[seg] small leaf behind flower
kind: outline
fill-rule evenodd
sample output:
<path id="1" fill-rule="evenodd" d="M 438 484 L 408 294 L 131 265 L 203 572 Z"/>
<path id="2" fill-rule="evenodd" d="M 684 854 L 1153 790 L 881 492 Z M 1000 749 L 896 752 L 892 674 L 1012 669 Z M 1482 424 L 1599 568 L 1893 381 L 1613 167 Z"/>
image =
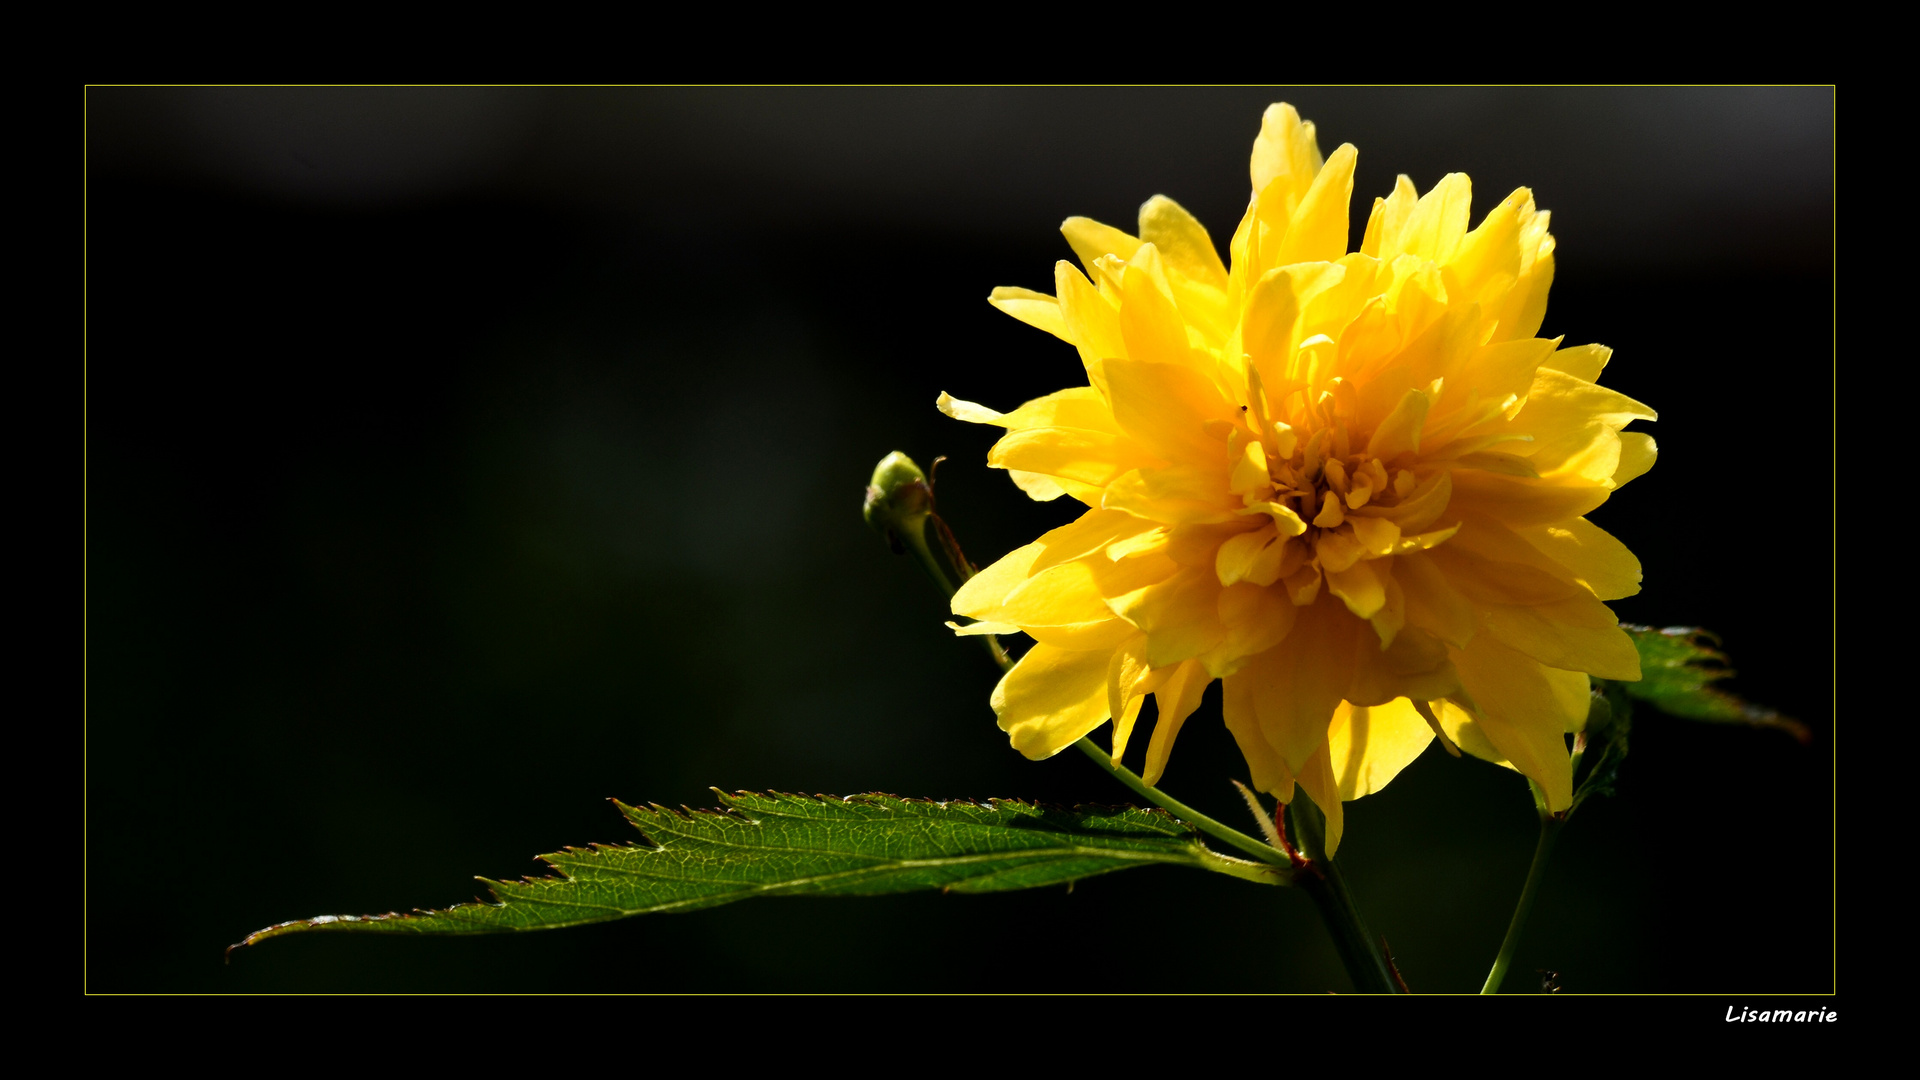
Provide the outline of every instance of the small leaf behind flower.
<path id="1" fill-rule="evenodd" d="M 1804 744 L 1810 742 L 1810 733 L 1804 725 L 1769 708 L 1751 704 L 1713 684 L 1734 674 L 1726 655 L 1715 648 L 1719 642 L 1710 632 L 1694 627 L 1655 628 L 1621 624 L 1634 641 L 1641 658 L 1642 680 L 1616 684 L 1629 695 L 1669 714 L 1683 718 L 1775 728 L 1787 732 Z"/>
<path id="2" fill-rule="evenodd" d="M 1285 871 L 1221 856 L 1205 848 L 1187 826 L 1162 811 L 1133 808 L 1049 808 L 1015 801 L 931 802 L 878 794 L 840 798 L 716 791 L 725 809 L 696 811 L 615 804 L 644 835 L 643 844 L 593 846 L 541 856 L 558 875 L 514 882 L 486 881 L 497 903 L 470 903 L 406 914 L 326 916 L 283 923 L 252 933 L 240 945 L 308 931 L 415 934 L 483 934 L 557 928 L 661 912 L 691 911 L 760 895 L 848 896 L 918 891 L 992 892 L 1066 884 L 1090 876 L 1154 863 L 1191 866 L 1273 884 L 1285 883 Z"/>
<path id="3" fill-rule="evenodd" d="M 1577 785 L 1571 806 L 1567 812 L 1569 818 L 1591 795 L 1613 795 L 1620 770 L 1628 753 L 1633 705 L 1623 690 L 1627 683 L 1607 682 L 1593 695 L 1585 728 L 1577 742 L 1576 768 L 1583 757 L 1587 765 L 1583 775 L 1576 777 Z"/>

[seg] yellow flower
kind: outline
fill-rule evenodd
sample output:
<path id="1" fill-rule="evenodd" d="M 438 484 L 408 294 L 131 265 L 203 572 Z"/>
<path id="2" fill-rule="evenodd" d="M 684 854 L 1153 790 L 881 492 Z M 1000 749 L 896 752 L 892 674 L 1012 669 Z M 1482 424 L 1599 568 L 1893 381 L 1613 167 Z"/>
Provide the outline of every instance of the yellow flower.
<path id="1" fill-rule="evenodd" d="M 1224 716 L 1259 788 L 1290 801 L 1297 782 L 1327 814 L 1331 847 L 1341 834 L 1341 802 L 1379 790 L 1443 731 L 1459 748 L 1514 768 L 1540 785 L 1552 810 L 1571 804 L 1567 734 L 1585 722 L 1591 676 L 1638 679 L 1637 652 L 1603 601 L 1637 593 L 1641 566 L 1625 545 L 1583 518 L 1654 462 L 1654 440 L 1622 427 L 1654 411 L 1596 383 L 1611 350 L 1538 338 L 1553 266 L 1547 214 L 1520 188 L 1469 231 L 1469 178 L 1451 174 L 1422 197 L 1405 176 L 1375 204 L 1358 252 L 1346 251 L 1355 148 L 1345 144 L 1323 161 L 1312 128 L 1284 103 L 1268 108 L 1251 160 L 1254 199 L 1231 241 L 1229 270 L 1203 227 L 1174 201 L 1157 196 L 1141 207 L 1138 236 L 1080 217 L 1062 229 L 1086 270 L 1058 263 L 1055 295 L 999 287 L 994 306 L 1077 347 L 1089 381 L 1003 413 L 941 395 L 948 416 L 1007 428 L 988 456 L 1035 500 L 1072 496 L 1091 509 L 980 572 L 952 600 L 973 633 L 1026 631 L 1036 642 L 993 692 L 992 705 L 1015 747 L 1033 759 L 1052 755 L 1112 718 L 1117 762 L 1149 692 L 1159 714 L 1146 751 L 1146 780 L 1158 783 L 1176 735 L 1213 679 L 1223 680 Z"/>

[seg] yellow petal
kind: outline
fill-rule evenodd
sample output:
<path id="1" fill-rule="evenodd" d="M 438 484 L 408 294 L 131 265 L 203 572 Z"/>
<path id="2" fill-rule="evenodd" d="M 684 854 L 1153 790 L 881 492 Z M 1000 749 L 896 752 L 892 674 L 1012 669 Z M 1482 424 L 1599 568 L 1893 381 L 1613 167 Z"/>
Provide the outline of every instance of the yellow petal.
<path id="1" fill-rule="evenodd" d="M 977 621 L 966 625 L 962 625 L 949 620 L 944 624 L 959 636 L 1008 635 L 1021 633 L 1020 628 L 1012 624 Z"/>
<path id="2" fill-rule="evenodd" d="M 1107 679 L 1108 706 L 1111 715 L 1120 716 L 1126 713 L 1130 703 L 1142 697 L 1146 691 L 1138 688 L 1150 671 L 1145 655 L 1145 636 L 1135 632 L 1116 647 L 1110 660 Z M 1126 738 L 1116 725 L 1114 758 L 1117 762 L 1124 748 Z"/>
<path id="3" fill-rule="evenodd" d="M 1346 520 L 1355 539 L 1369 555 L 1382 556 L 1391 554 L 1400 546 L 1402 534 L 1399 526 L 1387 519 L 1368 516 L 1352 516 Z"/>
<path id="4" fill-rule="evenodd" d="M 1388 569 L 1381 572 L 1385 588 L 1385 602 L 1375 614 L 1369 617 L 1369 621 L 1381 643 L 1383 649 L 1392 646 L 1406 622 L 1406 605 L 1404 591 Z"/>
<path id="5" fill-rule="evenodd" d="M 1265 737 L 1253 704 L 1250 685 L 1236 686 L 1234 678 L 1223 680 L 1223 717 L 1227 727 L 1248 764 L 1253 785 L 1256 789 L 1274 794 L 1284 802 L 1292 799 L 1294 786 L 1294 773 Z"/>
<path id="6" fill-rule="evenodd" d="M 1105 552 L 1107 559 L 1114 561 L 1149 553 L 1167 555 L 1171 540 L 1172 530 L 1169 526 L 1158 525 L 1122 511 L 1103 511 L 1128 519 L 1138 531 L 1132 535 L 1115 541 L 1107 546 Z"/>
<path id="7" fill-rule="evenodd" d="M 1039 642 L 998 682 L 990 702 L 1014 748 L 1034 760 L 1052 756 L 1098 727 L 1109 718 L 1105 682 L 1111 654 L 1108 650 L 1067 651 Z"/>
<path id="8" fill-rule="evenodd" d="M 1328 724 L 1344 693 L 1351 668 L 1356 623 L 1326 597 L 1300 611 L 1293 631 L 1281 645 L 1251 659 L 1239 672 L 1225 680 L 1227 699 L 1255 716 L 1260 732 L 1285 764 L 1289 773 L 1297 775 L 1309 756 L 1325 741 Z"/>
<path id="9" fill-rule="evenodd" d="M 1656 441 L 1648 434 L 1637 432 L 1623 432 L 1619 435 L 1620 445 L 1619 463 L 1610 479 L 1614 487 L 1619 487 L 1647 472 L 1654 464 L 1657 453 Z"/>
<path id="10" fill-rule="evenodd" d="M 1596 343 L 1563 348 L 1557 351 L 1544 362 L 1544 366 L 1564 373 L 1576 379 L 1591 383 L 1597 383 L 1611 357 L 1612 349 Z"/>
<path id="11" fill-rule="evenodd" d="M 1339 376 L 1349 378 L 1371 371 L 1379 358 L 1358 356 L 1348 350 L 1344 341 L 1346 329 L 1379 297 L 1383 267 L 1375 260 L 1361 254 L 1346 254 L 1333 258 L 1317 289 L 1303 299 L 1298 325 L 1303 344 L 1317 336 L 1338 342 L 1333 351 L 1340 359 L 1336 370 L 1328 370 L 1327 377 Z M 1317 263 L 1296 264 L 1313 267 Z"/>
<path id="12" fill-rule="evenodd" d="M 1078 429 L 1116 434 L 1121 430 L 1113 419 L 1106 401 L 1090 386 L 1065 389 L 1027 402 L 997 421 L 1010 429 L 1021 429 L 1037 427 Z"/>
<path id="13" fill-rule="evenodd" d="M 1527 453 L 1541 474 L 1576 468 L 1587 480 L 1604 481 L 1612 475 L 1618 460 L 1618 431 L 1634 419 L 1656 420 L 1652 409 L 1616 392 L 1544 367 L 1535 375 L 1526 405 L 1515 419 L 1515 425 L 1534 436 Z M 1580 464 L 1591 457 L 1596 442 L 1612 449 L 1598 469 L 1580 469 Z"/>
<path id="14" fill-rule="evenodd" d="M 970 423 L 998 425 L 1003 426 L 1003 414 L 979 404 L 954 398 L 943 390 L 936 401 L 937 408 L 944 414 L 952 418 Z"/>
<path id="15" fill-rule="evenodd" d="M 1638 652 L 1609 609 L 1589 594 L 1550 604 L 1489 606 L 1481 613 L 1484 630 L 1502 643 L 1552 667 L 1578 671 L 1609 679 L 1637 682 L 1642 676 Z"/>
<path id="16" fill-rule="evenodd" d="M 1406 225 L 1419 201 L 1417 190 L 1409 177 L 1402 173 L 1396 179 L 1394 191 L 1385 199 L 1377 199 L 1364 236 L 1361 252 L 1379 259 L 1389 260 L 1402 252 L 1403 246 L 1401 238 Z M 1383 254 L 1390 246 L 1391 254 Z"/>
<path id="17" fill-rule="evenodd" d="M 1267 528 L 1256 531 L 1238 534 L 1221 544 L 1217 552 L 1215 567 L 1217 577 L 1222 586 L 1230 586 L 1247 577 L 1257 557 L 1270 545 L 1279 542 L 1276 534 Z"/>
<path id="18" fill-rule="evenodd" d="M 1119 428 L 1170 460 L 1194 464 L 1217 464 L 1223 482 L 1227 469 L 1227 444 L 1207 433 L 1207 421 L 1238 414 L 1238 408 L 1225 400 L 1212 380 L 1183 364 L 1115 359 L 1104 364 L 1113 417 Z"/>
<path id="19" fill-rule="evenodd" d="M 1123 260 L 1132 258 L 1143 241 L 1117 228 L 1083 217 L 1075 216 L 1067 219 L 1061 226 L 1061 233 L 1091 275 L 1095 263 L 1104 256 L 1117 255 Z"/>
<path id="20" fill-rule="evenodd" d="M 1538 480 L 1539 474 L 1533 462 L 1522 456 L 1500 452 L 1483 451 L 1461 455 L 1453 460 L 1458 468 L 1483 471 Z"/>
<path id="21" fill-rule="evenodd" d="M 1571 803 L 1571 764 L 1564 734 L 1587 713 L 1590 682 L 1584 674 L 1548 668 L 1481 635 L 1453 657 L 1464 689 L 1478 708 L 1475 716 L 1488 740 L 1513 767 L 1543 787 L 1551 811 L 1565 810 Z M 1463 740 L 1462 749 L 1471 749 Z"/>
<path id="22" fill-rule="evenodd" d="M 1068 493 L 1066 489 L 1058 479 L 1046 475 L 1018 470 L 1009 470 L 1009 478 L 1034 501 L 1052 501 Z"/>
<path id="23" fill-rule="evenodd" d="M 1219 585 L 1211 568 L 1184 568 L 1165 580 L 1112 598 L 1109 603 L 1113 611 L 1139 628 L 1148 638 L 1147 656 L 1155 668 L 1191 658 L 1219 644 L 1227 632 L 1219 617 L 1218 600 Z"/>
<path id="24" fill-rule="evenodd" d="M 1004 598 L 1028 579 L 1034 561 L 1044 553 L 1043 544 L 1035 543 L 1019 548 L 978 572 L 961 585 L 952 598 L 950 607 L 953 614 L 986 621 L 1006 621 L 995 617 Z"/>
<path id="25" fill-rule="evenodd" d="M 1250 166 L 1252 189 L 1260 193 L 1277 181 L 1284 181 L 1302 196 L 1323 162 L 1315 141 L 1315 126 L 1311 123 L 1302 121 L 1293 107 L 1282 102 L 1268 106 L 1263 117 L 1261 130 L 1254 144 Z"/>
<path id="26" fill-rule="evenodd" d="M 1157 785 L 1164 774 L 1175 738 L 1186 720 L 1200 705 L 1204 691 L 1213 679 L 1198 662 L 1189 660 L 1179 665 L 1154 694 L 1158 710 L 1158 718 L 1148 747 L 1143 779 L 1150 785 Z"/>
<path id="27" fill-rule="evenodd" d="M 1364 230 L 1359 252 L 1370 256 L 1377 257 L 1385 220 L 1384 214 L 1386 199 L 1376 196 L 1372 205 L 1367 225 Z"/>
<path id="28" fill-rule="evenodd" d="M 1385 583 L 1376 569 L 1376 563 L 1369 561 L 1359 561 L 1342 570 L 1327 569 L 1326 574 L 1328 589 L 1343 601 L 1350 612 L 1358 618 L 1370 619 L 1384 607 L 1386 600 Z"/>
<path id="29" fill-rule="evenodd" d="M 1298 571 L 1308 557 L 1307 545 L 1283 534 L 1255 555 L 1246 573 L 1245 581 L 1260 586 L 1270 586 L 1280 579 Z"/>
<path id="30" fill-rule="evenodd" d="M 1427 195 L 1420 198 L 1397 236 L 1384 236 L 1379 257 L 1388 260 L 1405 253 L 1436 263 L 1445 263 L 1451 258 L 1466 233 L 1471 200 L 1471 182 L 1465 174 L 1456 173 L 1445 176 Z"/>
<path id="31" fill-rule="evenodd" d="M 1108 483 L 1103 501 L 1104 508 L 1123 511 L 1145 519 L 1171 525 L 1232 522 L 1237 519 L 1223 468 L 1181 465 L 1167 468 L 1143 468 L 1124 473 Z"/>
<path id="32" fill-rule="evenodd" d="M 1089 559 L 1086 564 L 1094 570 L 1099 590 L 1109 601 L 1166 581 L 1185 569 L 1166 556 L 1165 551 L 1148 551 L 1117 560 L 1107 559 Z"/>
<path id="33" fill-rule="evenodd" d="M 1472 638 L 1477 629 L 1477 617 L 1471 603 L 1448 581 L 1444 572 L 1421 552 L 1395 557 L 1394 578 L 1406 595 L 1408 623 L 1423 628 L 1450 645 L 1461 648 Z"/>
<path id="34" fill-rule="evenodd" d="M 1116 309 L 1083 274 L 1064 259 L 1056 264 L 1056 294 L 1069 335 L 1079 351 L 1091 385 L 1104 396 L 1104 375 L 1099 365 L 1107 359 L 1127 356 Z"/>
<path id="35" fill-rule="evenodd" d="M 1338 782 L 1339 798 L 1346 800 L 1356 799 L 1380 790 L 1429 746 L 1434 734 L 1407 698 L 1398 698 L 1384 705 L 1365 707 L 1343 702 L 1336 710 L 1329 729 L 1328 750 L 1331 769 Z"/>
<path id="36" fill-rule="evenodd" d="M 1000 603 L 998 620 L 1025 627 L 1040 626 L 1059 626 L 1106 621 L 1112 614 L 1100 593 L 1091 569 L 1085 561 L 1072 561 L 1053 566 L 1036 574 L 1009 592 Z"/>
<path id="37" fill-rule="evenodd" d="M 1228 284 L 1228 272 L 1203 225 L 1180 205 L 1165 196 L 1156 195 L 1142 206 L 1139 213 L 1140 238 L 1156 245 L 1169 267 L 1193 282 L 1225 291 Z"/>
<path id="38" fill-rule="evenodd" d="M 1030 625 L 1022 629 L 1037 641 L 1059 648 L 1072 651 L 1091 650 L 1107 651 L 1117 647 L 1135 633 L 1135 628 L 1124 620 L 1116 618 L 1063 625 Z"/>
<path id="39" fill-rule="evenodd" d="M 1142 533 L 1152 531 L 1153 526 L 1134 516 L 1117 511 L 1095 509 L 1072 522 L 1043 534 L 1037 543 L 1044 549 L 1042 555 L 1032 562 L 1030 573 L 1036 573 L 1062 563 L 1079 559 Z"/>
<path id="40" fill-rule="evenodd" d="M 1120 766 L 1126 749 L 1139 714 L 1145 702 L 1145 696 L 1137 696 L 1129 700 L 1119 715 L 1114 718 L 1114 725 L 1110 755 L 1110 760 L 1116 767 Z"/>
<path id="41" fill-rule="evenodd" d="M 1243 447 L 1240 455 L 1234 460 L 1229 479 L 1229 489 L 1232 493 L 1243 496 L 1273 486 L 1268 471 L 1267 459 L 1261 443 L 1249 442 Z"/>
<path id="42" fill-rule="evenodd" d="M 1027 324 L 1043 330 L 1069 343 L 1073 341 L 1070 335 L 1058 301 L 1055 297 L 1023 288 L 1002 286 L 995 288 L 989 296 L 989 303 L 996 308 Z"/>
<path id="43" fill-rule="evenodd" d="M 1404 626 L 1383 649 L 1379 644 L 1377 630 L 1358 628 L 1356 649 L 1350 660 L 1351 674 L 1343 697 L 1353 705 L 1381 706 L 1397 697 L 1431 700 L 1455 693 L 1459 688 L 1459 676 L 1452 663 L 1448 646 L 1420 627 Z"/>
<path id="44" fill-rule="evenodd" d="M 1533 210 L 1532 194 L 1521 187 L 1512 193 L 1488 214 L 1481 224 L 1468 233 L 1447 265 L 1450 296 L 1460 303 L 1478 303 L 1490 307 L 1499 303 L 1519 278 L 1522 262 L 1520 246 L 1523 215 L 1530 217 Z"/>
<path id="45" fill-rule="evenodd" d="M 1469 507 L 1517 528 L 1541 524 L 1550 524 L 1585 516 L 1604 503 L 1610 494 L 1610 488 L 1575 478 L 1550 482 L 1475 470 L 1460 470 L 1451 475 L 1452 495 L 1451 503 Z"/>
<path id="46" fill-rule="evenodd" d="M 1131 359 L 1185 365 L 1191 363 L 1187 326 L 1173 298 L 1171 285 L 1159 260 L 1157 249 L 1149 244 L 1142 246 L 1122 274 L 1121 331 Z"/>
<path id="47" fill-rule="evenodd" d="M 1633 681 L 1640 678 L 1638 653 L 1609 609 L 1578 583 L 1542 567 L 1565 570 L 1545 560 L 1532 564 L 1495 560 L 1473 549 L 1499 537 L 1492 529 L 1464 530 L 1454 543 L 1426 555 L 1477 608 L 1481 628 L 1506 645 L 1550 666 L 1585 672 L 1605 678 Z M 1514 541 L 1525 553 L 1533 550 L 1522 541 Z"/>
<path id="48" fill-rule="evenodd" d="M 1256 371 L 1280 372 L 1292 351 L 1294 327 L 1299 310 L 1292 276 L 1285 270 L 1276 270 L 1262 277 L 1254 286 L 1242 317 L 1242 350 L 1249 356 Z"/>
<path id="49" fill-rule="evenodd" d="M 1367 516 L 1394 522 L 1403 533 L 1418 532 L 1437 520 L 1450 504 L 1454 492 L 1451 470 L 1441 469 L 1431 473 L 1419 482 L 1411 494 L 1392 507 L 1375 505 Z"/>
<path id="50" fill-rule="evenodd" d="M 1310 757 L 1297 777 L 1297 782 L 1324 816 L 1324 834 L 1325 854 L 1329 859 L 1334 856 L 1344 835 L 1344 812 L 1338 781 L 1331 766 L 1328 745 L 1324 744 Z"/>
<path id="51" fill-rule="evenodd" d="M 1478 758 L 1517 772 L 1514 766 L 1487 736 L 1479 721 L 1464 707 L 1449 701 L 1435 701 L 1429 702 L 1447 736 L 1459 749 Z"/>
<path id="52" fill-rule="evenodd" d="M 1176 527 L 1170 529 L 1166 555 L 1182 567 L 1214 569 L 1218 547 L 1230 537 L 1243 531 L 1250 522 L 1237 516 L 1233 521 L 1227 523 L 1201 524 Z"/>
<path id="53" fill-rule="evenodd" d="M 1299 607 L 1305 607 L 1315 602 L 1323 576 L 1317 563 L 1311 563 L 1283 576 L 1288 594 L 1292 603 Z"/>
<path id="54" fill-rule="evenodd" d="M 1325 162 L 1302 199 L 1274 260 L 1277 265 L 1338 260 L 1347 253 L 1349 210 L 1357 152 L 1351 144 L 1341 145 Z"/>
<path id="55" fill-rule="evenodd" d="M 1226 638 L 1203 658 L 1217 675 L 1237 669 L 1244 658 L 1263 652 L 1280 644 L 1288 635 L 1296 620 L 1298 610 L 1282 591 L 1245 584 L 1239 584 L 1221 590 L 1218 601 L 1219 618 L 1226 631 Z"/>
<path id="56" fill-rule="evenodd" d="M 1143 460 L 1151 460 L 1127 437 L 1101 432 L 1067 428 L 1029 428 L 1010 432 L 989 450 L 988 463 L 993 467 L 1030 472 L 1103 487 L 1120 475 L 1138 467 Z"/>
<path id="57" fill-rule="evenodd" d="M 1352 530 L 1321 532 L 1315 543 L 1315 554 L 1322 569 L 1329 573 L 1344 571 L 1366 556 L 1368 550 L 1354 537 Z"/>
<path id="58" fill-rule="evenodd" d="M 1500 535 L 1489 528 L 1463 529 L 1453 543 L 1428 551 L 1425 556 L 1445 574 L 1447 581 L 1481 609 L 1495 605 L 1524 605 L 1547 604 L 1588 594 L 1566 572 L 1554 573 L 1558 566 L 1544 560 L 1531 562 L 1500 558 L 1505 552 L 1496 544 Z M 1509 533 L 1505 534 L 1510 541 L 1517 540 Z M 1521 542 L 1522 551 L 1531 551 Z"/>
<path id="59" fill-rule="evenodd" d="M 1529 205 L 1522 209 L 1518 241 L 1520 264 L 1517 276 L 1503 300 L 1493 304 L 1489 310 L 1495 315 L 1497 327 L 1492 340 L 1534 337 L 1537 333 L 1544 318 L 1548 292 L 1554 276 L 1554 239 L 1548 231 L 1550 214 Z"/>
<path id="60" fill-rule="evenodd" d="M 1290 265 L 1267 272 L 1254 286 L 1243 317 L 1242 348 L 1263 377 L 1277 384 L 1287 378 L 1293 357 L 1300 313 L 1321 293 L 1339 283 L 1346 276 L 1346 268 L 1338 263 L 1314 262 Z"/>
<path id="61" fill-rule="evenodd" d="M 1420 436 L 1430 405 L 1430 400 L 1427 394 L 1417 388 L 1407 391 L 1393 411 L 1377 427 L 1368 444 L 1368 452 L 1380 461 L 1389 462 L 1402 454 L 1419 452 Z"/>
<path id="62" fill-rule="evenodd" d="M 1563 567 L 1601 600 L 1625 598 L 1639 593 L 1642 571 L 1641 563 L 1622 542 L 1582 518 L 1561 523 L 1528 527 L 1514 531 L 1550 560 Z"/>
<path id="63" fill-rule="evenodd" d="M 1453 384 L 1477 388 L 1483 400 L 1496 400 L 1511 394 L 1527 394 L 1546 360 L 1550 358 L 1557 344 L 1555 340 L 1530 338 L 1489 343 L 1472 350 L 1462 368 L 1452 376 Z"/>

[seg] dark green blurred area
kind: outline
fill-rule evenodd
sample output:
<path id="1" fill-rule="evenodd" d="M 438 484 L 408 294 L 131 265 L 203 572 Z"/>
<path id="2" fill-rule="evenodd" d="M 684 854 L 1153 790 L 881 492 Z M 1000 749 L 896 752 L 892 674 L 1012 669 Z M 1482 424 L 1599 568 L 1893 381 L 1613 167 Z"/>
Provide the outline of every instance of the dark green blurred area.
<path id="1" fill-rule="evenodd" d="M 951 456 L 938 473 L 940 508 L 980 564 L 1072 517 L 1072 504 L 1032 504 L 983 460 L 994 433 L 936 413 L 939 390 L 1002 408 L 1083 379 L 1072 349 L 987 307 L 993 285 L 1047 286 L 1067 213 L 1129 225 L 1132 206 L 1159 191 L 1188 203 L 1223 243 L 1245 199 L 1245 159 L 1266 101 L 1290 100 L 1319 125 L 1322 146 L 1359 145 L 1356 217 L 1405 169 L 1424 190 L 1450 168 L 1476 177 L 1476 218 L 1514 183 L 1532 183 L 1562 245 L 1545 332 L 1616 348 L 1606 382 L 1659 408 L 1660 464 L 1594 516 L 1645 563 L 1646 593 L 1614 606 L 1624 620 L 1714 628 L 1742 672 L 1729 688 L 1809 723 L 1811 747 L 1777 733 L 1639 716 L 1618 797 L 1591 802 L 1565 832 L 1509 988 L 1552 968 L 1568 991 L 1827 991 L 1833 983 L 1831 92 L 1281 91 L 779 92 L 191 91 L 89 91 L 86 986 L 93 991 L 1161 991 L 1346 989 L 1346 980 L 1307 897 L 1207 875 L 1148 869 L 1036 894 L 771 901 L 525 937 L 424 940 L 289 939 L 221 958 L 248 931 L 293 917 L 441 906 L 476 894 L 474 878 L 539 873 L 536 852 L 636 838 L 604 799 L 711 805 L 709 788 L 1117 803 L 1127 794 L 1076 755 L 1032 764 L 1008 749 L 986 703 L 997 673 L 978 646 L 951 638 L 939 598 L 859 520 L 861 485 L 884 452 Z M 1502 935 L 1533 844 L 1532 803 L 1514 774 L 1431 750 L 1386 791 L 1351 805 L 1343 859 L 1361 904 L 1416 990 L 1477 990 Z M 1245 771 L 1219 719 L 1218 688 L 1182 736 L 1165 786 L 1210 814 L 1246 821 L 1227 779 Z M 432 160 L 409 128 L 485 132 Z M 952 146 L 914 123 L 921 111 L 968 118 Z M 1718 139 L 1710 162 L 1674 156 L 1689 138 Z M 1620 151 L 1670 121 L 1640 161 Z"/>

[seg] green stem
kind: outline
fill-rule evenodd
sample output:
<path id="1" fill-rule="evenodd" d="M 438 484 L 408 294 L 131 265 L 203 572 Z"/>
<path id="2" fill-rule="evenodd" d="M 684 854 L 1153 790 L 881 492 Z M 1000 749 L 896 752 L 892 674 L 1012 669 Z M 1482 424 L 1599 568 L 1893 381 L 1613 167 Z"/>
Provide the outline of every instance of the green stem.
<path id="1" fill-rule="evenodd" d="M 1324 819 L 1320 811 L 1303 792 L 1296 794 L 1289 808 L 1299 846 L 1320 872 L 1299 874 L 1297 881 L 1306 888 L 1318 906 L 1344 964 L 1358 991 L 1369 993 L 1396 993 L 1399 989 L 1376 939 L 1369 931 L 1337 864 L 1324 851 Z"/>
<path id="2" fill-rule="evenodd" d="M 925 533 L 927 518 L 921 518 L 911 524 L 915 527 L 900 529 L 899 534 L 919 565 L 943 595 L 950 599 L 958 589 L 939 560 L 929 547 Z M 1003 671 L 1011 668 L 1013 662 L 994 635 L 978 635 L 980 641 Z M 968 566 L 954 566 L 954 570 L 963 580 L 970 575 Z"/>
<path id="3" fill-rule="evenodd" d="M 1078 749 L 1120 782 L 1144 798 L 1198 829 L 1263 861 L 1291 869 L 1291 861 L 1282 853 L 1263 841 L 1236 830 L 1190 807 L 1147 783 L 1139 776 L 1125 767 L 1114 763 L 1109 752 L 1102 749 L 1088 737 L 1083 737 L 1074 744 Z"/>
<path id="4" fill-rule="evenodd" d="M 1498 992 L 1512 961 L 1540 887 L 1551 851 L 1565 820 L 1543 812 L 1540 816 L 1540 830 L 1530 870 L 1504 940 L 1481 992 L 1483 994 L 1494 994 Z"/>
<path id="5" fill-rule="evenodd" d="M 919 565 L 937 587 L 949 598 L 957 591 L 957 587 L 927 544 L 925 533 L 926 518 L 922 517 L 906 523 L 899 529 L 898 534 Z"/>

